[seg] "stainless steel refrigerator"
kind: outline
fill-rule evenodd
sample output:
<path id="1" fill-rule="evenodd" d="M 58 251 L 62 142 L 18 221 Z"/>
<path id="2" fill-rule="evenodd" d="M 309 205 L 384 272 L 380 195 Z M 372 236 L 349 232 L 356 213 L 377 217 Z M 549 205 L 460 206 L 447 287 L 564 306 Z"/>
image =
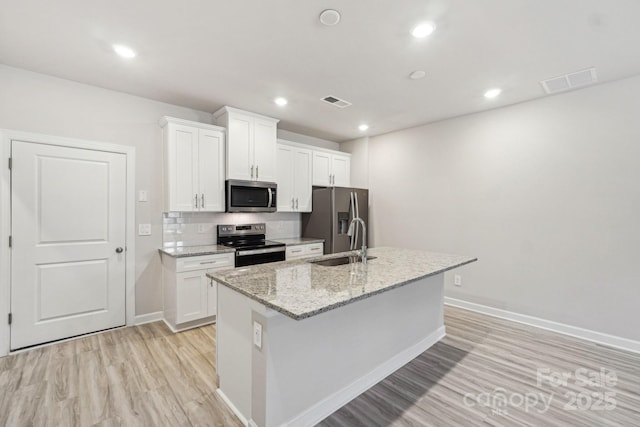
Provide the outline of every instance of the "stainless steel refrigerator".
<path id="1" fill-rule="evenodd" d="M 325 254 L 349 251 L 352 247 L 361 249 L 363 233 L 362 227 L 356 227 L 351 231 L 353 236 L 349 236 L 349 227 L 354 214 L 358 214 L 365 222 L 368 229 L 368 190 L 364 189 L 336 187 L 317 188 L 312 191 L 312 213 L 302 213 L 302 237 L 321 238 L 325 240 L 324 247 Z"/>

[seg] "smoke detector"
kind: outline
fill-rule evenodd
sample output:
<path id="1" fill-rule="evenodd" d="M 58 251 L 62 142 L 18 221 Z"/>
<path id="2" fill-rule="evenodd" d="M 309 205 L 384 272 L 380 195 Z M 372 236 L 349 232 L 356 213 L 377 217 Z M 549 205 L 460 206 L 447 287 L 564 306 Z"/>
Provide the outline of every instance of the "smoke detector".
<path id="1" fill-rule="evenodd" d="M 547 94 L 551 94 L 593 84 L 597 83 L 597 77 L 595 68 L 592 68 L 544 80 L 540 82 Z"/>
<path id="2" fill-rule="evenodd" d="M 334 106 L 340 108 L 345 108 L 352 105 L 350 102 L 340 99 L 334 96 L 327 96 L 321 99 L 321 100 Z"/>
<path id="3" fill-rule="evenodd" d="M 336 25 L 340 22 L 341 16 L 339 12 L 335 10 L 331 9 L 327 9 L 322 12 L 319 17 L 321 23 L 327 26 L 332 26 Z"/>

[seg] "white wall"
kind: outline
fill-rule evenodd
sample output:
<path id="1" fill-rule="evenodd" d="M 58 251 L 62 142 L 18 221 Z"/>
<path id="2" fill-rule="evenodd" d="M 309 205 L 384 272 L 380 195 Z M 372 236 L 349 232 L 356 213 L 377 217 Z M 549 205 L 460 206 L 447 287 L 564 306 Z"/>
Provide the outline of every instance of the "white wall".
<path id="1" fill-rule="evenodd" d="M 152 223 L 152 236 L 136 238 L 136 315 L 162 310 L 161 271 L 158 250 L 162 245 L 162 137 L 159 119 L 163 114 L 211 124 L 211 114 L 154 101 L 0 65 L 0 128 L 106 142 L 136 147 L 136 189 L 149 191 L 149 203 L 136 203 L 136 223 Z"/>
<path id="2" fill-rule="evenodd" d="M 640 292 L 640 76 L 495 110 L 370 138 L 369 155 L 372 243 L 377 246 L 392 245 L 479 256 L 479 262 L 460 270 L 464 286 L 458 288 L 447 282 L 446 292 L 448 296 L 639 341 L 638 314 Z"/>
<path id="3" fill-rule="evenodd" d="M 351 153 L 350 178 L 352 187 L 369 189 L 369 137 L 364 137 L 355 140 L 344 142 L 340 144 L 340 150 L 346 152 Z"/>
<path id="4" fill-rule="evenodd" d="M 279 138 L 287 141 L 300 143 L 317 147 L 334 150 L 340 150 L 340 145 L 339 143 L 323 139 L 309 136 L 289 131 L 282 129 L 278 129 L 277 136 Z"/>

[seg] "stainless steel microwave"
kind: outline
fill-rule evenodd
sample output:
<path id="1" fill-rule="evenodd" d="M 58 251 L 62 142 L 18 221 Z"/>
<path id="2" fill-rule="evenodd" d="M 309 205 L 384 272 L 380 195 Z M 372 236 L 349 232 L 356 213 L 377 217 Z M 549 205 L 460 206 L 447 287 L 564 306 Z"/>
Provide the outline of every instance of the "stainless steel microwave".
<path id="1" fill-rule="evenodd" d="M 277 205 L 277 198 L 276 193 L 277 187 L 277 183 L 268 182 L 235 180 L 226 180 L 226 212 L 275 212 Z"/>

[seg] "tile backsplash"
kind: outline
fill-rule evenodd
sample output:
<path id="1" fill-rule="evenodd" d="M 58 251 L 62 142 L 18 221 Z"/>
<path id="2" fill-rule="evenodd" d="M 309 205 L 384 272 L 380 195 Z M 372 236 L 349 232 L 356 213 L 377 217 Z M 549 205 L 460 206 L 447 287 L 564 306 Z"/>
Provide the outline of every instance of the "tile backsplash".
<path id="1" fill-rule="evenodd" d="M 190 212 L 164 212 L 163 217 L 163 248 L 186 246 L 195 246 L 217 244 L 217 224 L 231 224 L 266 223 L 266 238 L 271 239 L 300 237 L 301 229 L 301 213 L 212 213 Z"/>

